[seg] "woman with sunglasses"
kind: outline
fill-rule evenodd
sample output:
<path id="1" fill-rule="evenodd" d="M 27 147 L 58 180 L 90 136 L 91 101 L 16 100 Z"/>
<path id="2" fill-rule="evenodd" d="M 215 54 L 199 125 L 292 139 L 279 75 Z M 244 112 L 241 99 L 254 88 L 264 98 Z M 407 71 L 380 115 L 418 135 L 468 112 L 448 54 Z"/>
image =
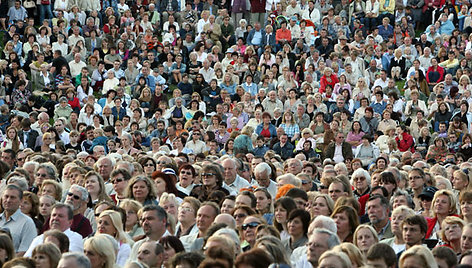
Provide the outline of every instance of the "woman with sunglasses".
<path id="1" fill-rule="evenodd" d="M 157 166 L 156 162 L 152 157 L 146 156 L 138 159 L 138 163 L 142 165 L 145 175 L 148 175 L 146 176 L 151 177 L 152 173 L 156 171 L 157 170 Z"/>
<path id="2" fill-rule="evenodd" d="M 211 193 L 215 191 L 222 191 L 225 195 L 229 195 L 229 191 L 223 188 L 223 175 L 221 171 L 221 168 L 214 164 L 210 164 L 204 166 L 201 170 L 200 175 L 200 179 L 203 185 L 195 186 L 191 191 L 190 195 L 198 199 L 202 202 L 206 201 Z"/>

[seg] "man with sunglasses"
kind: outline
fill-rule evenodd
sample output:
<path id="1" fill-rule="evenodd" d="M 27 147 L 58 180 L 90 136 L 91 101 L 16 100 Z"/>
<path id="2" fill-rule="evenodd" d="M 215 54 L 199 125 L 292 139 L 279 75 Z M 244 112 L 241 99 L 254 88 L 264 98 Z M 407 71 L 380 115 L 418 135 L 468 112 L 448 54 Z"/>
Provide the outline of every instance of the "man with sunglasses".
<path id="1" fill-rule="evenodd" d="M 73 184 L 70 188 L 67 194 L 66 199 L 64 203 L 71 206 L 73 210 L 73 215 L 74 213 L 73 220 L 71 226 L 71 230 L 80 234 L 85 238 L 89 236 L 93 232 L 90 221 L 84 216 L 85 210 L 86 212 L 89 195 L 87 191 L 84 187 Z M 49 224 L 45 229 L 49 229 Z"/>

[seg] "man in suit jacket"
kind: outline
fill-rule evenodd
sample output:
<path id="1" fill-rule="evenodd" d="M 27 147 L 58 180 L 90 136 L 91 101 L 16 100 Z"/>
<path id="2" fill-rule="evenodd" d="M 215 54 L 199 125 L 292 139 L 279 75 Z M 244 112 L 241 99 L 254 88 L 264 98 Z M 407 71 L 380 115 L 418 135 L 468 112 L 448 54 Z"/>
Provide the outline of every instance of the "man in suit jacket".
<path id="1" fill-rule="evenodd" d="M 34 150 L 34 145 L 35 147 L 36 140 L 39 135 L 39 133 L 31 128 L 31 122 L 29 118 L 24 118 L 21 122 L 22 130 L 18 131 L 18 136 L 20 140 L 23 144 L 25 148 L 30 148 Z"/>
<path id="2" fill-rule="evenodd" d="M 85 38 L 85 46 L 87 50 L 89 53 L 93 53 L 93 49 L 96 48 L 100 48 L 102 44 L 102 39 L 99 37 L 97 37 L 97 33 L 95 30 L 90 32 L 90 37 Z"/>
<path id="3" fill-rule="evenodd" d="M 32 80 L 33 80 L 33 90 L 36 91 L 44 91 L 45 87 L 50 89 L 54 88 L 54 81 L 55 81 L 54 77 L 47 69 L 47 64 L 44 64 L 40 66 L 41 70 L 41 71 L 36 73 Z"/>
<path id="4" fill-rule="evenodd" d="M 218 14 L 218 6 L 214 4 L 214 0 L 207 0 L 207 1 L 203 6 L 203 10 L 209 10 L 211 15 L 217 16 Z"/>
<path id="5" fill-rule="evenodd" d="M 339 163 L 344 161 L 349 158 L 353 160 L 353 157 L 352 146 L 348 143 L 344 141 L 344 135 L 341 131 L 335 136 L 335 141 L 330 143 L 327 148 L 326 151 L 325 158 L 329 158 L 333 159 L 336 163 Z"/>

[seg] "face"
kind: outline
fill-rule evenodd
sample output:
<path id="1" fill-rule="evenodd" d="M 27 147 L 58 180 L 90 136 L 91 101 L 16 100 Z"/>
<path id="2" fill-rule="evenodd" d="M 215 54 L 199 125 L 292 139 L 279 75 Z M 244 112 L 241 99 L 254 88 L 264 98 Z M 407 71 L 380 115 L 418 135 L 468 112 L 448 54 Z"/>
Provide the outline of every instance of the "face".
<path id="1" fill-rule="evenodd" d="M 333 201 L 336 201 L 339 197 L 347 195 L 348 194 L 344 192 L 344 188 L 342 183 L 338 182 L 333 182 L 335 183 L 331 183 L 328 189 L 329 194 Z"/>
<path id="2" fill-rule="evenodd" d="M 456 190 L 461 191 L 463 189 L 467 187 L 468 183 L 467 181 L 462 178 L 463 177 L 459 175 L 458 172 L 455 172 L 455 173 L 452 180 L 453 188 Z"/>
<path id="3" fill-rule="evenodd" d="M 156 188 L 158 195 L 159 195 L 165 192 L 166 187 L 166 183 L 165 182 L 162 178 L 158 177 L 154 180 L 156 187 Z"/>
<path id="4" fill-rule="evenodd" d="M 234 214 L 233 214 L 236 221 L 236 225 L 239 227 L 241 227 L 245 219 L 248 215 L 246 211 L 242 209 L 239 209 L 235 211 Z"/>
<path id="5" fill-rule="evenodd" d="M 127 184 L 127 182 L 122 174 L 117 174 L 112 178 L 112 182 L 113 188 L 117 193 L 121 194 L 125 191 Z"/>
<path id="6" fill-rule="evenodd" d="M 462 228 L 459 224 L 455 223 L 446 223 L 442 225 L 444 226 L 443 227 L 447 241 L 459 241 L 461 238 Z"/>
<path id="7" fill-rule="evenodd" d="M 116 237 L 117 231 L 112 222 L 110 217 L 105 215 L 99 218 L 97 222 L 97 229 L 98 233 L 102 234 L 106 234 Z"/>
<path id="8" fill-rule="evenodd" d="M 216 216 L 214 210 L 211 206 L 205 205 L 200 208 L 197 213 L 197 227 L 201 230 L 205 230 L 205 231 L 209 228 L 213 221 Z"/>
<path id="9" fill-rule="evenodd" d="M 2 203 L 4 210 L 12 214 L 18 209 L 22 200 L 20 198 L 20 194 L 17 190 L 11 189 L 6 189 L 2 197 Z"/>
<path id="10" fill-rule="evenodd" d="M 243 235 L 246 241 L 250 243 L 255 241 L 256 237 L 255 233 L 257 226 L 261 224 L 260 220 L 258 218 L 251 216 L 249 216 L 244 220 L 243 225 Z"/>
<path id="11" fill-rule="evenodd" d="M 288 214 L 287 210 L 280 205 L 278 205 L 275 209 L 274 215 L 277 222 L 281 224 L 285 224 L 287 220 Z"/>
<path id="12" fill-rule="evenodd" d="M 370 247 L 371 246 L 376 243 L 376 241 L 372 233 L 369 229 L 365 228 L 361 228 L 357 233 L 357 245 L 361 251 L 366 252 L 367 252 Z"/>
<path id="13" fill-rule="evenodd" d="M 245 195 L 238 195 L 236 198 L 236 203 L 235 201 L 236 206 L 245 205 L 251 207 L 252 207 L 252 201 L 250 197 Z"/>
<path id="14" fill-rule="evenodd" d="M 409 173 L 409 184 L 410 188 L 415 189 L 420 189 L 424 184 L 424 180 L 420 173 L 416 171 L 413 171 Z"/>
<path id="15" fill-rule="evenodd" d="M 264 192 L 260 191 L 256 192 L 255 191 L 256 201 L 257 199 L 256 205 L 256 209 L 260 211 L 265 211 L 270 206 L 271 200 L 272 199 L 267 198 L 266 194 Z"/>
<path id="16" fill-rule="evenodd" d="M 327 234 L 314 233 L 310 238 L 307 244 L 307 259 L 312 263 L 317 263 L 319 259 L 319 258 L 323 253 L 329 249 L 328 247 L 327 240 L 329 239 L 329 235 Z"/>
<path id="17" fill-rule="evenodd" d="M 148 236 L 155 233 L 162 233 L 165 228 L 166 223 L 165 219 L 159 219 L 157 216 L 156 211 L 150 210 L 152 211 L 147 211 L 142 214 L 141 223 L 142 221 L 142 226 L 144 233 Z"/>
<path id="18" fill-rule="evenodd" d="M 354 177 L 353 179 L 354 183 L 354 187 L 358 190 L 358 192 L 362 194 L 368 186 L 368 184 L 366 178 L 363 176 L 357 175 L 359 176 Z M 354 162 L 357 163 L 359 162 Z"/>
<path id="19" fill-rule="evenodd" d="M 421 242 L 424 236 L 424 234 L 421 230 L 419 225 L 411 225 L 404 223 L 403 226 L 402 231 L 402 235 L 404 240 L 406 244 L 412 246 L 417 244 Z"/>
<path id="20" fill-rule="evenodd" d="M 235 163 L 231 160 L 228 159 L 223 162 L 222 165 L 224 169 L 224 173 L 225 177 L 228 181 L 232 181 L 236 179 L 237 172 L 236 169 Z"/>
<path id="21" fill-rule="evenodd" d="M 21 201 L 20 208 L 21 212 L 27 215 L 29 215 L 32 208 L 32 203 L 28 200 L 30 199 L 24 198 L 23 197 L 22 203 Z"/>
<path id="22" fill-rule="evenodd" d="M 134 198 L 138 200 L 145 199 L 149 193 L 149 190 L 146 183 L 143 181 L 138 181 L 132 186 L 132 190 Z"/>
<path id="23" fill-rule="evenodd" d="M 33 257 L 33 259 L 36 265 L 35 267 L 38 268 L 47 268 L 51 267 L 50 259 L 49 256 L 43 253 L 36 253 Z"/>
<path id="24" fill-rule="evenodd" d="M 182 187 L 186 187 L 193 183 L 194 179 L 194 177 L 192 171 L 189 169 L 182 169 L 180 172 L 180 184 Z"/>
<path id="25" fill-rule="evenodd" d="M 385 220 L 388 215 L 388 209 L 386 209 L 382 206 L 381 202 L 382 201 L 378 198 L 368 202 L 367 207 L 367 209 L 370 221 L 374 224 L 380 223 L 381 222 Z"/>
<path id="26" fill-rule="evenodd" d="M 450 203 L 449 198 L 445 195 L 439 195 L 434 202 L 433 206 L 433 210 L 436 214 L 443 215 L 448 215 L 450 211 Z"/>
<path id="27" fill-rule="evenodd" d="M 90 176 L 86 179 L 85 183 L 85 187 L 89 193 L 98 194 L 100 190 L 100 185 L 97 176 Z"/>
<path id="28" fill-rule="evenodd" d="M 41 215 L 46 218 L 50 215 L 52 210 L 53 202 L 51 199 L 42 197 L 40 199 L 39 210 Z"/>
<path id="29" fill-rule="evenodd" d="M 68 215 L 68 210 L 65 208 L 56 208 L 52 211 L 51 215 L 49 223 L 50 223 L 51 229 L 55 229 L 57 230 L 64 231 L 68 229 L 72 223 L 72 220 L 69 220 Z"/>
<path id="30" fill-rule="evenodd" d="M 304 234 L 303 223 L 302 221 L 298 216 L 287 223 L 288 232 L 292 237 L 296 237 L 297 238 Z"/>
<path id="31" fill-rule="evenodd" d="M 225 199 L 222 205 L 221 209 L 221 213 L 232 214 L 233 211 L 235 206 L 235 201 L 230 199 Z"/>
<path id="32" fill-rule="evenodd" d="M 91 265 L 91 267 L 102 267 L 105 263 L 105 262 L 104 258 L 90 248 L 89 247 L 85 247 L 84 249 L 84 253 L 90 261 Z"/>
<path id="33" fill-rule="evenodd" d="M 425 267 L 425 265 L 421 259 L 415 256 L 410 256 L 406 258 L 405 258 L 403 262 L 400 266 L 406 268 L 418 268 Z"/>

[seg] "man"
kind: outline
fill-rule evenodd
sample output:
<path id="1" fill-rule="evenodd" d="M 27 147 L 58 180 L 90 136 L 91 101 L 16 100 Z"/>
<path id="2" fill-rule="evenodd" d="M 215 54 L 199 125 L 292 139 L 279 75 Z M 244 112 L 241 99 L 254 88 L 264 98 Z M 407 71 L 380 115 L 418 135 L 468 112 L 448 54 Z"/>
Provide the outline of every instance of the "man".
<path id="1" fill-rule="evenodd" d="M 367 205 L 367 211 L 371 226 L 377 231 L 379 239 L 380 240 L 393 237 L 393 234 L 391 230 L 391 226 L 389 216 L 390 208 L 388 200 L 384 196 L 378 195 L 374 195 L 369 198 Z"/>
<path id="2" fill-rule="evenodd" d="M 227 186 L 233 190 L 238 193 L 242 188 L 249 188 L 250 186 L 249 182 L 238 175 L 237 172 L 236 164 L 234 160 L 230 158 L 227 158 L 221 163 L 224 170 L 224 182 Z"/>
<path id="3" fill-rule="evenodd" d="M 209 228 L 213 222 L 215 218 L 220 212 L 219 206 L 213 202 L 204 202 L 200 207 L 197 212 L 197 216 L 196 221 L 198 230 L 198 233 L 186 235 L 181 237 L 180 239 L 186 250 L 186 251 L 190 251 L 201 250 L 203 246 L 204 242 L 204 238 Z"/>
<path id="4" fill-rule="evenodd" d="M 465 225 L 462 230 L 461 241 L 461 250 L 463 253 L 467 251 L 472 249 L 472 224 L 468 223 L 470 224 Z"/>
<path id="5" fill-rule="evenodd" d="M 272 172 L 273 172 L 269 164 L 268 164 L 264 162 L 257 164 L 254 169 L 254 173 L 256 182 L 257 182 L 256 186 L 264 188 L 268 190 L 272 197 L 272 199 L 275 199 L 277 192 L 277 187 L 276 183 L 272 180 L 271 181 Z M 254 162 L 255 157 L 252 161 Z"/>
<path id="6" fill-rule="evenodd" d="M 134 245 L 131 252 L 129 259 L 130 261 L 134 261 L 138 258 L 138 254 L 142 244 L 149 241 L 159 241 L 163 237 L 171 235 L 167 229 L 167 213 L 162 207 L 154 205 L 146 205 L 142 210 L 141 218 L 140 220 L 142 228 L 145 234 L 145 237 L 136 243 Z"/>
<path id="7" fill-rule="evenodd" d="M 94 167 L 95 171 L 99 173 L 102 177 L 105 183 L 106 191 L 109 195 L 112 191 L 112 186 L 110 183 L 110 175 L 113 169 L 114 165 L 113 160 L 109 157 L 101 157 L 96 163 Z"/>
<path id="8" fill-rule="evenodd" d="M 1 156 L 1 160 L 7 164 L 9 168 L 9 171 L 13 171 L 13 170 L 15 167 L 16 152 L 11 149 L 4 149 L 6 150 L 2 150 Z"/>
<path id="9" fill-rule="evenodd" d="M 42 133 L 40 127 L 42 124 L 50 122 L 49 121 L 49 115 L 45 112 L 41 112 L 38 116 L 38 120 L 34 123 L 31 125 L 31 129 L 35 130 L 38 133 Z"/>
<path id="10" fill-rule="evenodd" d="M 308 267 L 312 266 L 313 267 L 318 267 L 318 261 L 321 255 L 325 252 L 331 249 L 335 246 L 340 244 L 340 241 L 336 233 L 326 229 L 322 228 L 315 228 L 312 235 L 311 235 L 307 244 L 307 248 L 306 259 L 302 258 L 296 263 L 295 267 L 297 268 Z"/>
<path id="11" fill-rule="evenodd" d="M 363 132 L 371 136 L 373 136 L 374 133 L 377 129 L 379 123 L 378 118 L 374 117 L 373 114 L 374 113 L 373 108 L 369 106 L 365 108 L 365 115 L 359 121 L 360 124 Z"/>
<path id="12" fill-rule="evenodd" d="M 54 230 L 58 230 L 64 233 L 69 239 L 69 252 L 83 252 L 83 243 L 82 236 L 75 232 L 71 231 L 70 227 L 71 227 L 73 220 L 73 210 L 69 205 L 58 203 L 53 206 L 52 212 L 49 220 L 49 224 L 50 228 Z M 27 257 L 31 257 L 34 248 L 40 244 L 44 243 L 44 233 L 34 238 L 34 239 L 26 252 L 24 256 Z"/>
<path id="13" fill-rule="evenodd" d="M 293 158 L 288 160 L 288 170 L 287 168 L 288 173 L 290 173 L 294 175 L 297 175 L 302 172 L 303 167 L 303 163 L 298 159 Z"/>
<path id="14" fill-rule="evenodd" d="M 7 14 L 8 18 L 7 21 L 23 21 L 28 17 L 28 13 L 26 9 L 21 5 L 21 1 L 20 0 L 16 0 L 14 4 L 14 6 L 10 7 Z"/>
<path id="15" fill-rule="evenodd" d="M 368 267 L 382 268 L 396 268 L 396 259 L 395 251 L 388 245 L 384 243 L 378 243 L 371 246 L 368 251 L 366 256 L 367 262 Z"/>
<path id="16" fill-rule="evenodd" d="M 64 143 L 64 145 L 66 145 L 70 143 L 69 133 L 65 131 L 65 123 L 63 119 L 60 118 L 55 121 L 54 126 L 59 135 L 59 137 Z"/>
<path id="17" fill-rule="evenodd" d="M 340 197 L 344 196 L 348 197 L 352 195 L 347 188 L 348 186 L 339 179 L 337 178 L 336 177 L 330 185 L 329 184 L 328 192 L 330 196 L 333 200 L 335 203 Z"/>
<path id="18" fill-rule="evenodd" d="M 277 98 L 277 94 L 275 90 L 271 90 L 267 95 L 267 96 L 262 102 L 265 112 L 266 110 L 273 118 L 274 114 L 274 110 L 277 108 L 281 108 L 279 109 L 283 110 L 283 105 L 282 101 Z"/>
<path id="19" fill-rule="evenodd" d="M 64 253 L 61 258 L 59 262 L 57 267 L 60 268 L 90 268 L 92 267 L 90 261 L 86 256 L 81 253 Z"/>
<path id="20" fill-rule="evenodd" d="M 147 265 L 147 267 L 152 268 L 158 268 L 162 266 L 164 249 L 162 245 L 155 241 L 147 241 L 142 244 L 139 249 L 138 254 L 138 260 L 139 262 Z"/>
<path id="21" fill-rule="evenodd" d="M 5 189 L 2 196 L 2 206 L 4 210 L 0 215 L 0 228 L 8 228 L 12 237 L 13 242 L 16 254 L 16 256 L 23 256 L 29 246 L 37 235 L 37 231 L 33 220 L 28 216 L 22 213 L 20 209 L 20 203 L 22 202 L 23 192 L 18 186 L 12 184 L 8 184 Z"/>
<path id="22" fill-rule="evenodd" d="M 247 45 L 250 45 L 254 46 L 256 52 L 258 51 L 259 47 L 261 47 L 263 44 L 263 37 L 265 36 L 265 32 L 264 29 L 261 28 L 261 24 L 259 22 L 255 22 L 254 27 L 249 33 L 246 40 Z"/>
<path id="23" fill-rule="evenodd" d="M 80 53 L 76 53 L 74 56 L 74 60 L 69 62 L 69 67 L 71 72 L 71 76 L 75 78 L 75 77 L 81 73 L 82 68 L 87 67 L 85 61 L 84 63 L 81 59 L 81 55 Z"/>
<path id="24" fill-rule="evenodd" d="M 74 214 L 72 223 L 70 227 L 71 230 L 80 234 L 84 238 L 88 237 L 93 231 L 91 225 L 90 221 L 83 215 L 87 207 L 89 195 L 87 191 L 84 187 L 75 184 L 70 187 L 66 199 L 64 203 L 71 206 Z M 51 225 L 47 227 L 52 227 Z"/>
<path id="25" fill-rule="evenodd" d="M 280 155 L 283 160 L 285 160 L 292 157 L 293 155 L 294 145 L 289 142 L 287 134 L 282 134 L 280 137 L 280 141 L 274 145 L 273 150 L 279 155 Z"/>
<path id="26" fill-rule="evenodd" d="M 352 146 L 348 143 L 344 141 L 344 134 L 340 131 L 336 136 L 334 141 L 329 144 L 326 150 L 326 157 L 324 158 L 329 158 L 334 160 L 337 163 L 343 162 L 344 160 L 348 158 L 353 159 L 353 157 Z"/>
<path id="27" fill-rule="evenodd" d="M 31 122 L 29 118 L 24 118 L 21 122 L 22 129 L 18 133 L 18 137 L 22 143 L 23 143 L 24 147 L 29 148 L 34 150 L 37 137 L 39 136 L 39 133 L 35 130 L 31 129 Z"/>
<path id="28" fill-rule="evenodd" d="M 405 251 L 412 247 L 416 245 L 422 245 L 427 231 L 427 223 L 424 217 L 420 215 L 416 215 L 406 218 L 402 223 L 402 236 L 405 243 Z M 397 255 L 399 258 L 403 252 L 399 252 Z"/>
<path id="29" fill-rule="evenodd" d="M 421 207 L 421 200 L 419 196 L 423 191 L 425 182 L 425 174 L 423 170 L 418 168 L 414 168 L 409 172 L 408 177 L 408 181 L 411 191 L 412 189 L 413 195 L 413 199 L 415 206 L 415 211 L 417 211 L 422 208 Z"/>

